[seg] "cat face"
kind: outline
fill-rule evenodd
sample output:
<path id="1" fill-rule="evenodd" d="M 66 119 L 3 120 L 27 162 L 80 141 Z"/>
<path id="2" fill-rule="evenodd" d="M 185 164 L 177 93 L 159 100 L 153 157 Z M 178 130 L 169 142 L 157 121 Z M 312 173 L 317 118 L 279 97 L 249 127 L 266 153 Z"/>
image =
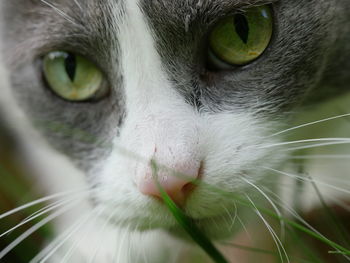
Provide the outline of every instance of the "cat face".
<path id="1" fill-rule="evenodd" d="M 220 236 L 212 225 L 212 221 L 221 222 L 223 231 L 228 211 L 234 210 L 235 202 L 222 192 L 242 195 L 250 186 L 247 182 L 255 183 L 263 180 L 266 167 L 273 167 L 284 155 L 271 145 L 280 139 L 270 135 L 284 125 L 291 111 L 316 89 L 321 97 L 327 81 L 319 85 L 325 71 L 331 72 L 332 59 L 342 44 L 334 45 L 337 36 L 336 21 L 340 20 L 340 14 L 330 1 L 238 1 L 169 1 L 165 0 L 149 1 L 90 0 L 86 1 L 35 1 L 13 0 L 2 2 L 3 46 L 8 59 L 9 75 L 14 96 L 33 124 L 54 148 L 68 156 L 77 167 L 84 172 L 92 188 L 100 189 L 90 196 L 95 206 L 103 208 L 116 224 L 140 229 L 176 227 L 175 221 L 159 199 L 159 191 L 155 182 L 151 162 L 156 162 L 158 180 L 172 198 L 212 236 Z M 250 62 L 234 66 L 211 60 L 209 49 L 210 35 L 221 21 L 245 10 L 250 10 L 258 6 L 269 8 L 272 18 L 272 37 L 263 53 Z M 81 56 L 98 68 L 107 91 L 99 99 L 79 101 L 63 98 L 50 88 L 50 81 L 44 77 L 44 57 L 53 50 Z"/>

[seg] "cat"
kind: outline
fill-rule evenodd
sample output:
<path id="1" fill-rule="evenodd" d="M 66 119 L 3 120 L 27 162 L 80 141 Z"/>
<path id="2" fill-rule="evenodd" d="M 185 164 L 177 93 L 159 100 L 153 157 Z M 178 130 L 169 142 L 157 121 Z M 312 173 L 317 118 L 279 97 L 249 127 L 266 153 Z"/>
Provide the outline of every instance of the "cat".
<path id="1" fill-rule="evenodd" d="M 317 105 L 322 105 L 329 112 L 337 107 L 327 104 L 341 95 L 345 106 L 345 96 L 350 86 L 350 0 L 188 0 L 184 1 L 156 0 L 3 0 L 0 5 L 1 44 L 4 68 L 1 89 L 1 112 L 8 119 L 37 175 L 36 181 L 49 193 L 79 189 L 63 195 L 59 213 L 66 213 L 56 227 L 59 234 L 78 221 L 75 229 L 60 246 L 54 246 L 40 256 L 52 262 L 64 260 L 71 262 L 180 262 L 188 261 L 210 262 L 180 228 L 162 200 L 161 188 L 194 220 L 204 234 L 214 241 L 232 240 L 250 244 L 244 233 L 244 224 L 264 243 L 263 225 L 257 208 L 241 205 L 227 194 L 244 199 L 249 204 L 268 203 L 275 193 L 289 204 L 297 199 L 283 180 L 296 181 L 297 169 L 302 168 L 312 175 L 320 175 L 311 165 L 293 165 L 290 153 L 312 147 L 317 143 L 336 143 L 332 138 L 316 140 L 321 130 L 290 128 L 296 119 L 321 112 Z M 229 262 L 248 262 L 244 253 L 226 251 Z M 314 207 L 320 199 L 313 193 L 313 201 L 300 193 L 302 206 Z M 287 136 L 301 130 L 301 139 L 315 139 L 301 142 L 288 143 Z M 272 260 L 261 256 L 263 263 Z"/>

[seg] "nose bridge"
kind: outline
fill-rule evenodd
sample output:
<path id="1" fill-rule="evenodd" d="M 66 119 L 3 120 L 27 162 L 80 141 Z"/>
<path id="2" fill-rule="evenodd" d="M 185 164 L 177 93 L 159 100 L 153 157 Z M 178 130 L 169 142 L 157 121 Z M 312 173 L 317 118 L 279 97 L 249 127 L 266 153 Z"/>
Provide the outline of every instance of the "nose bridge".
<path id="1" fill-rule="evenodd" d="M 177 122 L 175 116 L 160 115 L 159 119 L 155 116 L 149 117 L 148 120 L 138 127 L 139 131 L 137 137 L 141 142 L 135 144 L 143 147 L 138 147 L 137 151 L 141 151 L 141 155 L 146 157 L 146 162 L 138 162 L 135 170 L 134 181 L 138 189 L 142 194 L 158 198 L 162 198 L 159 186 L 165 190 L 165 191 L 177 204 L 182 205 L 188 195 L 187 186 L 192 185 L 193 181 L 199 177 L 199 172 L 201 163 L 198 146 L 198 135 L 194 123 L 185 119 Z M 157 172 L 155 175 L 152 163 L 156 164 Z M 156 179 L 159 184 L 156 183 Z"/>
<path id="2" fill-rule="evenodd" d="M 182 119 L 175 116 L 178 115 L 186 116 L 188 112 L 194 110 L 188 105 L 186 105 L 185 100 L 177 90 L 175 85 L 169 79 L 166 62 L 165 64 L 157 50 L 156 39 L 150 28 L 147 20 L 137 4 L 135 0 L 126 1 L 126 13 L 124 22 L 119 29 L 119 38 L 121 66 L 121 70 L 123 74 L 123 85 L 128 115 L 136 117 L 143 115 L 145 119 L 155 116 L 159 120 L 164 120 L 169 117 L 176 117 L 177 120 Z M 160 121 L 159 123 L 164 123 L 164 121 Z M 175 110 L 176 114 L 172 114 Z"/>
<path id="3" fill-rule="evenodd" d="M 166 107 L 168 106 L 158 104 L 156 110 L 150 106 L 145 110 L 151 113 L 146 113 L 131 117 L 127 117 L 128 126 L 125 130 L 134 129 L 130 133 L 126 131 L 126 135 L 134 137 L 129 140 L 139 141 L 139 145 L 149 149 L 147 155 L 147 160 L 154 160 L 165 167 L 171 168 L 176 170 L 175 163 L 182 163 L 184 167 L 189 160 L 199 160 L 199 128 L 197 118 L 193 110 L 185 110 L 188 108 L 183 109 L 184 105 L 173 105 L 174 109 L 170 110 Z"/>
<path id="4" fill-rule="evenodd" d="M 160 56 L 157 51 L 157 48 L 153 34 L 144 15 L 141 11 L 136 0 L 125 1 L 126 7 L 126 13 L 124 23 L 120 26 L 118 35 L 120 50 L 121 65 L 124 78 L 124 83 L 127 94 L 130 98 L 135 93 L 146 95 L 148 94 L 155 96 L 162 93 L 168 82 Z"/>
<path id="5" fill-rule="evenodd" d="M 145 195 L 161 198 L 161 193 L 155 180 L 156 178 L 160 185 L 177 204 L 183 204 L 188 194 L 187 190 L 189 185 L 199 177 L 199 173 L 201 162 L 198 139 L 198 128 L 194 119 L 189 117 L 191 113 L 184 115 L 173 112 L 163 112 L 156 115 L 148 115 L 146 118 L 140 117 L 136 123 L 143 123 L 137 126 L 137 132 L 132 139 L 137 141 L 133 144 L 137 147 L 136 151 L 146 158 L 146 162 L 137 162 L 133 181 L 134 180 L 139 191 Z M 152 168 L 151 161 L 155 162 L 157 169 L 157 175 Z"/>
<path id="6" fill-rule="evenodd" d="M 197 178 L 200 165 L 200 161 L 198 157 L 198 148 L 197 115 L 192 107 L 186 103 L 184 98 L 177 92 L 168 77 L 167 72 L 157 51 L 156 44 L 145 18 L 137 5 L 133 6 L 136 1 L 127 1 L 128 8 L 125 23 L 120 29 L 120 42 L 121 62 L 123 74 L 127 114 L 121 133 L 121 140 L 124 146 L 130 151 L 134 151 L 140 156 L 146 158 L 146 162 L 137 162 L 135 172 L 133 176 L 140 191 L 146 195 L 160 197 L 159 190 L 153 178 L 152 169 L 149 162 L 154 159 L 160 168 L 157 175 L 161 185 L 165 190 L 176 202 L 181 203 L 186 196 L 183 190 L 192 180 Z"/>
<path id="7" fill-rule="evenodd" d="M 172 82 L 168 80 L 167 72 L 156 49 L 155 42 L 144 18 L 138 7 L 128 11 L 129 13 L 126 25 L 121 27 L 121 53 L 124 81 L 125 102 L 127 113 L 122 133 L 129 139 L 125 141 L 134 142 L 135 147 L 138 145 L 147 150 L 146 155 L 149 159 L 155 146 L 165 156 L 171 159 L 171 152 L 178 154 L 179 144 L 185 149 L 190 149 L 189 144 L 196 140 L 196 123 L 197 115 L 194 109 L 190 106 L 176 89 Z"/>

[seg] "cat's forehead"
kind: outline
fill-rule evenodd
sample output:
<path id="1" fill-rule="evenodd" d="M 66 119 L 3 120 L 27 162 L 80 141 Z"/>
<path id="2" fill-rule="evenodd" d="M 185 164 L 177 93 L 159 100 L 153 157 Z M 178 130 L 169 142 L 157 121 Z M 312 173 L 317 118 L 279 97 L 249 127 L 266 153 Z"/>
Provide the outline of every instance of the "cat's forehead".
<path id="1" fill-rule="evenodd" d="M 167 16 L 168 19 L 186 19 L 184 20 L 195 19 L 199 16 L 217 16 L 222 12 L 226 12 L 232 10 L 277 2 L 280 0 L 182 0 L 178 1 L 166 0 L 90 0 L 35 0 L 31 1 L 23 0 L 14 0 L 5 4 L 9 4 L 15 6 L 15 10 L 19 11 L 23 10 L 32 12 L 33 14 L 41 8 L 46 9 L 47 14 L 54 13 L 63 16 L 68 13 L 73 17 L 78 17 L 86 13 L 94 14 L 92 13 L 102 14 L 100 10 L 103 10 L 104 15 L 109 13 L 111 15 L 115 12 L 123 12 L 130 2 L 136 3 L 144 12 L 144 14 L 150 17 L 162 17 Z"/>
<path id="2" fill-rule="evenodd" d="M 178 0 L 42 0 L 9 0 L 1 2 L 7 37 L 5 39 L 9 48 L 7 53 L 13 63 L 29 63 L 53 50 L 67 50 L 87 57 L 100 66 L 113 83 L 115 77 L 122 74 L 120 63 L 127 61 L 119 52 L 130 52 L 128 44 L 120 48 L 120 42 L 139 34 L 137 50 L 143 53 L 149 52 L 144 44 L 144 39 L 152 38 L 152 44 L 161 58 L 163 68 L 176 89 L 185 94 L 184 98 L 188 99 L 194 93 L 214 104 L 238 105 L 246 107 L 255 104 L 264 105 L 274 103 L 274 109 L 278 109 L 277 105 L 295 102 L 285 98 L 298 99 L 298 95 L 303 93 L 312 73 L 316 72 L 312 68 L 318 64 L 321 52 L 328 43 L 324 37 L 331 28 L 329 16 L 331 2 L 314 0 L 307 1 L 299 0 L 291 1 L 283 0 Z M 263 56 L 250 65 L 230 71 L 217 72 L 207 72 L 204 59 L 209 32 L 215 22 L 226 16 L 233 15 L 235 11 L 265 4 L 271 4 L 275 18 L 275 28 L 272 41 Z M 141 23 L 135 23 L 135 8 L 141 16 Z M 122 91 L 123 87 L 118 81 L 118 89 Z M 201 90 L 193 91 L 196 87 Z M 137 26 L 141 30 L 134 30 Z M 296 77 L 297 72 L 300 76 Z"/>
<path id="3" fill-rule="evenodd" d="M 161 0 L 150 1 L 146 0 L 134 0 L 139 2 L 141 7 L 146 10 L 150 10 L 154 11 L 149 13 L 146 15 L 153 16 L 162 15 L 166 13 L 170 18 L 176 17 L 181 19 L 185 18 L 186 19 L 190 18 L 194 19 L 198 16 L 203 15 L 208 16 L 217 15 L 221 12 L 233 11 L 234 9 L 238 9 L 260 5 L 269 4 L 278 0 L 189 0 L 183 1 Z"/>
<path id="4" fill-rule="evenodd" d="M 240 0 L 2 0 L 0 4 L 0 26 L 3 30 L 0 40 L 8 59 L 13 87 L 21 97 L 21 101 L 35 119 L 53 120 L 86 130 L 100 138 L 111 138 L 111 127 L 119 127 L 123 122 L 124 113 L 130 112 L 130 107 L 125 106 L 131 95 L 137 95 L 137 100 L 147 101 L 144 95 L 146 90 L 151 95 L 173 94 L 194 111 L 213 114 L 249 111 L 261 116 L 279 116 L 299 102 L 307 92 L 318 83 L 329 52 L 334 46 L 331 32 L 337 32 L 332 22 L 332 8 L 336 1 L 302 0 L 256 1 Z M 208 39 L 215 22 L 225 17 L 235 16 L 237 10 L 270 3 L 273 15 L 274 29 L 273 36 L 269 45 L 261 56 L 248 65 L 213 72 L 206 63 L 210 56 Z M 96 103 L 72 103 L 61 100 L 49 92 L 42 78 L 42 58 L 50 52 L 61 50 L 86 57 L 98 66 L 104 74 L 111 91 L 110 96 Z M 59 148 L 69 148 L 76 143 L 58 138 L 57 143 Z M 80 145 L 76 145 L 78 156 Z"/>
<path id="5" fill-rule="evenodd" d="M 133 19 L 132 15 L 127 15 L 128 11 L 136 7 L 140 9 L 150 27 L 162 38 L 172 37 L 172 41 L 177 40 L 167 33 L 174 34 L 180 38 L 194 37 L 186 31 L 192 28 L 195 34 L 201 34 L 207 30 L 210 23 L 225 15 L 239 9 L 276 2 L 279 0 L 186 0 L 180 1 L 162 0 L 45 0 L 14 0 L 12 1 L 2 1 L 5 19 L 17 22 L 10 25 L 9 31 L 22 35 L 22 32 L 31 32 L 30 37 L 26 37 L 27 41 L 21 41 L 21 48 L 16 49 L 18 56 L 22 56 L 22 51 L 32 49 L 42 53 L 47 49 L 52 49 L 66 44 L 68 48 L 81 50 L 84 55 L 99 47 L 104 50 L 111 47 L 115 48 L 118 43 L 117 32 L 126 19 Z M 196 23 L 199 21 L 204 23 Z"/>

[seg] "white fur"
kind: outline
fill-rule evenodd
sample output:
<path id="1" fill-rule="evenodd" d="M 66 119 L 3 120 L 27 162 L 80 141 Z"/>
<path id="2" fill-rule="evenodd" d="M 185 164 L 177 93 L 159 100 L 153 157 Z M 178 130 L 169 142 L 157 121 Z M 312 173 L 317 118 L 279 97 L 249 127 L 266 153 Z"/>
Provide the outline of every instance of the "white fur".
<path id="1" fill-rule="evenodd" d="M 106 218 L 115 213 L 113 220 L 131 228 L 143 229 L 174 226 L 176 223 L 165 207 L 158 201 L 141 193 L 137 187 L 139 180 L 151 179 L 149 160 L 154 159 L 160 164 L 172 170 L 177 170 L 177 163 L 195 165 L 204 160 L 205 166 L 203 182 L 230 191 L 241 188 L 243 182 L 238 178 L 243 170 L 253 170 L 252 166 L 267 155 L 268 151 L 259 149 L 262 131 L 267 129 L 253 119 L 250 113 L 242 114 L 229 113 L 212 115 L 204 112 L 199 114 L 176 92 L 167 76 L 155 47 L 154 39 L 145 19 L 135 1 L 127 1 L 126 18 L 119 25 L 120 47 L 126 95 L 127 117 L 119 138 L 115 139 L 113 152 L 104 165 L 103 170 L 94 175 L 94 180 L 100 183 L 105 189 L 98 192 L 95 196 L 105 210 Z M 54 192 L 86 186 L 83 174 L 75 168 L 67 158 L 53 151 L 31 125 L 16 103 L 9 89 L 2 87 L 2 104 L 23 141 L 26 152 L 40 181 L 49 192 Z M 92 227 L 88 225 L 71 237 L 71 243 L 78 241 L 78 257 L 83 263 L 86 258 L 92 257 L 102 235 L 104 243 L 102 250 L 98 255 L 99 262 L 108 262 L 115 251 L 115 247 L 124 247 L 131 241 L 142 247 L 137 250 L 146 250 L 146 257 L 151 258 L 152 251 L 159 251 L 162 246 L 167 252 L 171 243 L 173 253 L 178 254 L 179 244 L 175 242 L 177 249 L 167 235 L 156 232 L 142 233 L 145 242 L 134 241 L 132 237 L 140 234 L 131 234 L 123 235 L 123 229 L 108 226 L 101 232 L 99 223 Z M 220 201 L 223 206 L 231 207 L 233 202 L 215 194 L 203 184 L 191 196 L 186 207 L 189 214 L 195 218 L 204 218 L 220 215 L 227 212 L 215 204 Z M 63 232 L 74 220 L 92 209 L 86 199 L 76 209 L 72 210 L 60 220 L 58 231 Z M 132 262 L 128 254 L 119 254 L 119 262 Z M 85 233 L 87 237 L 82 240 L 78 237 Z M 130 251 L 126 248 L 119 251 Z M 248 151 L 245 147 L 252 147 Z M 252 180 L 259 179 L 252 176 Z M 163 176 L 172 176 L 170 173 Z"/>
<path id="2" fill-rule="evenodd" d="M 138 188 L 139 180 L 152 180 L 152 173 L 149 160 L 155 159 L 160 166 L 176 172 L 178 163 L 195 163 L 204 162 L 204 173 L 203 184 L 195 190 L 189 199 L 185 208 L 189 214 L 195 218 L 204 218 L 221 215 L 227 211 L 221 206 L 233 207 L 233 201 L 215 193 L 204 184 L 213 186 L 230 192 L 241 189 L 244 183 L 240 178 L 242 171 L 252 171 L 247 176 L 255 181 L 261 178 L 255 171 L 259 161 L 273 163 L 272 150 L 265 150 L 258 148 L 263 141 L 262 136 L 267 135 L 269 129 L 254 119 L 250 113 L 224 113 L 220 114 L 198 113 L 178 94 L 167 77 L 166 72 L 161 63 L 160 57 L 155 48 L 155 42 L 145 19 L 135 1 L 127 1 L 126 17 L 118 29 L 120 42 L 120 47 L 126 97 L 127 116 L 119 137 L 115 139 L 113 152 L 106 162 L 101 172 L 95 175 L 95 180 L 102 186 L 110 186 L 96 194 L 96 198 L 102 206 L 108 207 L 107 211 L 115 210 L 122 211 L 113 217 L 116 222 L 135 228 L 143 229 L 174 226 L 176 223 L 165 207 L 159 202 L 153 198 L 142 194 Z M 168 171 L 160 171 L 161 177 L 174 176 Z M 222 203 L 220 207 L 215 204 Z"/>
<path id="3" fill-rule="evenodd" d="M 176 261 L 183 244 L 171 239 L 168 235 L 157 229 L 176 225 L 175 221 L 163 204 L 151 197 L 143 195 L 138 188 L 139 182 L 146 179 L 152 179 L 152 172 L 148 162 L 154 158 L 159 164 L 173 170 L 177 170 L 177 163 L 195 165 L 203 160 L 205 169 L 201 184 L 190 196 L 185 209 L 193 218 L 202 219 L 225 214 L 224 207 L 232 207 L 235 203 L 222 195 L 215 194 L 206 184 L 231 192 L 242 190 L 248 185 L 239 177 L 244 176 L 253 182 L 260 180 L 263 174 L 259 165 L 269 166 L 274 165 L 278 152 L 273 148 L 261 148 L 261 144 L 274 143 L 262 137 L 269 134 L 270 127 L 262 121 L 256 120 L 251 112 L 210 114 L 205 112 L 198 113 L 177 93 L 169 80 L 155 47 L 155 42 L 146 20 L 139 8 L 137 0 L 127 0 L 126 5 L 126 17 L 116 25 L 119 33 L 121 57 L 126 97 L 127 116 L 119 137 L 115 138 L 113 152 L 105 162 L 102 169 L 94 175 L 93 180 L 105 188 L 95 194 L 99 207 L 104 208 L 105 218 L 112 216 L 113 221 L 124 227 L 108 226 L 101 232 L 101 221 L 86 226 L 73 236 L 71 242 L 79 241 L 77 258 L 73 262 L 83 262 L 92 257 L 96 248 L 103 241 L 97 262 L 111 262 L 115 249 L 119 248 L 116 262 L 135 262 L 132 256 L 148 258 L 148 262 L 165 262 L 164 257 L 156 252 L 163 251 L 171 253 L 166 260 L 170 258 Z M 38 174 L 41 182 L 48 191 L 54 192 L 86 186 L 83 174 L 75 168 L 67 158 L 53 151 L 30 124 L 10 93 L 5 77 L 0 77 L 2 81 L 0 102 L 23 141 L 26 153 Z M 63 231 L 74 219 L 91 210 L 89 203 L 86 199 L 77 209 L 73 210 L 63 218 L 58 226 L 59 232 Z M 155 229 L 146 233 L 131 232 L 127 229 Z M 161 176 L 173 176 L 167 170 Z M 86 238 L 81 241 L 80 236 L 85 234 Z M 312 167 L 312 173 L 320 173 Z M 59 262 L 60 256 L 51 262 Z"/>

